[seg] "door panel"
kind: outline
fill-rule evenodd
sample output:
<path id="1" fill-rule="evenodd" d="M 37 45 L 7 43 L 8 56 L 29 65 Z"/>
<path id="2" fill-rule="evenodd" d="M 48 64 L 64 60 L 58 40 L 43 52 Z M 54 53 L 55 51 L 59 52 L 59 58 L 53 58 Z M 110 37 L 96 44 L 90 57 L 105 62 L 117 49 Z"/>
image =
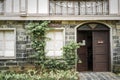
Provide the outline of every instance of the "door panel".
<path id="1" fill-rule="evenodd" d="M 78 57 L 82 62 L 83 63 L 78 63 L 77 66 L 77 70 L 80 71 L 87 71 L 87 48 L 85 44 L 84 46 L 80 46 L 80 47 L 77 51 Z M 86 42 L 86 32 L 82 31 L 78 31 L 77 34 L 77 42 L 82 42 L 84 39 Z"/>
<path id="2" fill-rule="evenodd" d="M 109 31 L 94 31 L 93 34 L 93 71 L 107 71 L 110 69 L 108 68 L 109 62 Z"/>
<path id="3" fill-rule="evenodd" d="M 108 57 L 107 55 L 96 55 L 94 56 L 97 63 L 103 62 L 107 62 L 108 60 L 107 61 Z"/>
<path id="4" fill-rule="evenodd" d="M 94 65 L 93 71 L 101 71 L 99 72 L 104 71 L 108 71 L 108 64 L 104 63 L 105 62 L 99 63 L 98 62 L 95 64 Z"/>

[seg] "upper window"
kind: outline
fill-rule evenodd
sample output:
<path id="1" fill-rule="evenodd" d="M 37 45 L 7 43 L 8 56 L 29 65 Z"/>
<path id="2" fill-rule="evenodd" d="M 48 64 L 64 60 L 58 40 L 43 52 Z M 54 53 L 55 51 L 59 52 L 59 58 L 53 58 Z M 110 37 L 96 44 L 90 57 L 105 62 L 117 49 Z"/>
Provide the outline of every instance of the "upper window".
<path id="1" fill-rule="evenodd" d="M 4 0 L 0 0 L 0 14 L 3 14 L 4 10 Z"/>
<path id="2" fill-rule="evenodd" d="M 107 15 L 108 13 L 108 0 L 50 0 L 50 14 L 53 15 Z"/>
<path id="3" fill-rule="evenodd" d="M 15 30 L 13 29 L 7 29 L 9 30 L 5 29 L 6 30 L 2 29 L 4 30 L 0 30 L 0 58 L 3 59 L 10 59 L 8 58 L 12 59 L 10 58 L 15 58 Z"/>
<path id="4" fill-rule="evenodd" d="M 61 57 L 62 55 L 62 48 L 64 44 L 64 37 L 63 30 L 59 29 L 61 30 L 50 30 L 47 35 L 48 39 L 49 38 L 51 39 L 47 41 L 46 44 L 46 52 L 47 52 L 46 56 L 53 57 Z"/>

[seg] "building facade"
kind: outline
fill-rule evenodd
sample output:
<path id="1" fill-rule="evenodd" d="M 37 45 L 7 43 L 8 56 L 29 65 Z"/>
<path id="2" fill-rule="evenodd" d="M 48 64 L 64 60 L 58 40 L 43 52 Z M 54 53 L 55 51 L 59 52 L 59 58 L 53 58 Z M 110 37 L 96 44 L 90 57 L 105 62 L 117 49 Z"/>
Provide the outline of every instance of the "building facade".
<path id="1" fill-rule="evenodd" d="M 5 69 L 10 67 L 8 66 L 21 66 L 27 63 L 28 62 L 27 57 L 31 52 L 31 48 L 30 39 L 26 32 L 26 24 L 31 21 L 33 21 L 50 20 L 51 22 L 49 26 L 55 29 L 47 34 L 48 37 L 51 37 L 51 41 L 47 42 L 46 41 L 47 45 L 46 49 L 47 51 L 47 56 L 58 57 L 56 56 L 61 56 L 62 54 L 61 48 L 71 40 L 82 43 L 81 47 L 77 50 L 77 56 L 81 59 L 82 63 L 77 63 L 77 70 L 80 71 L 109 71 L 113 70 L 113 65 L 116 64 L 120 64 L 120 0 L 43 0 L 1 0 L 0 3 L 0 67 L 1 69 L 5 68 Z"/>

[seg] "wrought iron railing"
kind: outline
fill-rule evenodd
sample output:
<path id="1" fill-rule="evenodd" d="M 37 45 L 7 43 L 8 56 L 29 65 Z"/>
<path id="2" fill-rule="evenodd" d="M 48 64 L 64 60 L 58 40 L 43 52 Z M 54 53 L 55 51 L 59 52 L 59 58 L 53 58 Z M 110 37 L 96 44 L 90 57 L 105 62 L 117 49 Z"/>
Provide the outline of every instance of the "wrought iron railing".
<path id="1" fill-rule="evenodd" d="M 108 7 L 109 9 L 108 0 L 50 0 L 50 4 L 49 9 L 50 7 L 49 11 L 50 15 L 108 15 L 109 10 Z"/>

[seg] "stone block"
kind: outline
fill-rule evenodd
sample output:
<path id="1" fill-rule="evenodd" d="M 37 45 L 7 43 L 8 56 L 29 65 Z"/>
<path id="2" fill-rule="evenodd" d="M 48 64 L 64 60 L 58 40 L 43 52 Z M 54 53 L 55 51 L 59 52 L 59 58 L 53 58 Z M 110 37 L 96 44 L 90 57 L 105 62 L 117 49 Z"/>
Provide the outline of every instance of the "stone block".
<path id="1" fill-rule="evenodd" d="M 26 41 L 18 41 L 16 42 L 18 46 L 18 44 L 26 44 L 28 42 Z"/>
<path id="2" fill-rule="evenodd" d="M 113 57 L 114 56 L 118 55 L 118 53 L 113 53 Z"/>
<path id="3" fill-rule="evenodd" d="M 71 40 L 74 40 L 75 37 L 73 36 L 69 36 L 70 41 Z"/>
<path id="4" fill-rule="evenodd" d="M 119 54 L 120 50 L 120 47 L 116 48 L 116 50 Z"/>
<path id="5" fill-rule="evenodd" d="M 0 66 L 4 66 L 4 62 L 0 62 Z"/>
<path id="6" fill-rule="evenodd" d="M 67 33 L 66 31 L 66 35 L 74 35 L 74 34 L 73 30 L 72 32 L 68 31 Z"/>
<path id="7" fill-rule="evenodd" d="M 74 25 L 72 24 L 76 24 L 76 21 L 69 21 L 69 24 Z"/>
<path id="8" fill-rule="evenodd" d="M 26 50 L 23 50 L 17 49 L 17 53 L 26 53 Z"/>
<path id="9" fill-rule="evenodd" d="M 27 43 L 26 46 L 26 48 L 32 48 L 32 47 L 31 43 Z"/>
<path id="10" fill-rule="evenodd" d="M 17 37 L 17 41 L 27 41 L 26 35 L 18 35 Z"/>
<path id="11" fill-rule="evenodd" d="M 24 67 L 22 69 L 25 71 L 31 70 L 35 70 L 36 69 L 34 65 L 27 64 L 21 67 Z"/>
<path id="12" fill-rule="evenodd" d="M 8 70 L 10 68 L 7 66 L 2 66 L 1 68 L 0 66 L 0 70 Z"/>
<path id="13" fill-rule="evenodd" d="M 118 65 L 114 65 L 113 68 L 114 72 L 116 73 L 120 73 L 120 64 L 116 64 Z"/>
<path id="14" fill-rule="evenodd" d="M 22 54 L 25 59 L 28 55 L 29 54 L 24 53 Z"/>
<path id="15" fill-rule="evenodd" d="M 27 60 L 25 61 L 18 61 L 19 65 L 19 66 L 23 66 L 27 64 L 28 63 Z"/>
<path id="16" fill-rule="evenodd" d="M 21 44 L 21 50 L 26 50 L 26 44 Z"/>
<path id="17" fill-rule="evenodd" d="M 22 57 L 22 54 L 16 54 L 16 56 L 17 58 Z"/>
<path id="18" fill-rule="evenodd" d="M 7 66 L 17 66 L 18 63 L 13 61 L 14 62 L 9 61 L 11 62 L 7 62 L 6 65 Z"/>
<path id="19" fill-rule="evenodd" d="M 119 39 L 119 36 L 113 36 L 113 39 Z"/>
<path id="20" fill-rule="evenodd" d="M 9 66 L 9 71 L 21 72 L 22 71 L 20 66 Z"/>
<path id="21" fill-rule="evenodd" d="M 69 24 L 69 21 L 62 21 L 62 24 Z"/>

